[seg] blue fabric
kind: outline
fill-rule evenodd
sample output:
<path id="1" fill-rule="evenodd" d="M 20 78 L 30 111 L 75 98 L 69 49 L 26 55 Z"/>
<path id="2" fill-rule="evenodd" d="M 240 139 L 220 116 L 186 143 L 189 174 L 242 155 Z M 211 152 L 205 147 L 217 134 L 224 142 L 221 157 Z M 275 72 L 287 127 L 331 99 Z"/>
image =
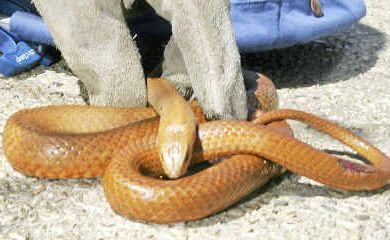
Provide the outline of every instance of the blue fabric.
<path id="1" fill-rule="evenodd" d="M 9 34 L 4 29 L 0 28 L 0 50 L 2 54 L 0 58 L 0 74 L 7 76 L 10 76 L 28 69 L 35 65 L 40 61 L 41 57 L 37 52 L 23 41 L 16 42 L 14 38 Z"/>
<path id="2" fill-rule="evenodd" d="M 363 0 L 320 0 L 324 12 L 324 16 L 319 18 L 315 17 L 310 8 L 309 0 L 231 0 L 231 17 L 238 47 L 243 52 L 252 52 L 263 50 L 286 47 L 292 45 L 305 43 L 324 36 L 330 35 L 347 28 L 364 16 L 366 9 Z M 170 32 L 170 24 L 152 12 L 140 17 L 127 19 L 133 34 L 146 35 L 168 39 Z M 45 25 L 40 23 L 41 19 L 36 19 L 35 23 L 32 27 L 25 24 L 30 22 L 22 19 L 19 23 L 24 21 L 25 25 L 19 25 L 28 28 L 36 28 L 35 32 L 43 36 L 43 40 L 35 37 L 34 31 L 25 30 L 24 39 L 52 45 L 53 43 Z M 13 3 L 17 2 L 25 7 L 32 7 L 27 4 L 30 0 L 0 0 L 0 11 L 4 2 L 9 2 Z M 18 27 L 18 31 L 23 30 Z M 17 23 L 16 19 L 13 23 Z"/>
<path id="3" fill-rule="evenodd" d="M 12 14 L 10 24 L 10 31 L 15 34 L 22 39 L 27 41 L 44 44 L 46 45 L 55 46 L 54 42 L 48 29 L 42 18 L 36 15 L 26 12 L 17 11 Z"/>
<path id="4" fill-rule="evenodd" d="M 15 11 L 23 11 L 32 12 L 36 13 L 36 10 L 31 2 L 31 0 L 0 0 L 0 13 L 7 16 L 11 16 Z"/>
<path id="5" fill-rule="evenodd" d="M 363 0 L 320 0 L 324 12 L 324 16 L 318 18 L 314 16 L 310 8 L 309 0 L 231 0 L 231 18 L 236 37 L 238 47 L 244 52 L 252 52 L 262 50 L 287 47 L 296 44 L 305 43 L 323 36 L 331 35 L 338 31 L 346 29 L 365 15 L 366 9 Z"/>
<path id="6" fill-rule="evenodd" d="M 46 45 L 50 43 L 54 45 L 50 34 L 41 18 L 37 16 L 37 12 L 30 0 L 0 0 L 0 14 L 7 16 L 11 16 L 10 25 L 10 31 L 7 31 L 1 28 L 0 36 L 0 43 L 1 51 L 5 51 L 0 59 L 0 73 L 7 76 L 10 76 L 29 69 L 33 67 L 39 63 L 44 66 L 49 66 L 60 59 L 60 55 L 58 51 L 51 47 Z M 43 45 L 39 43 L 43 41 Z"/>
<path id="7" fill-rule="evenodd" d="M 16 11 L 12 14 L 10 24 L 10 29 L 11 33 L 23 40 L 30 42 L 38 43 L 55 47 L 54 41 L 49 31 L 47 26 L 41 17 L 27 12 Z M 171 29 L 170 25 L 167 21 L 162 18 L 158 16 L 153 12 L 149 12 L 149 13 L 135 17 L 130 17 L 126 19 L 129 27 L 133 35 L 147 36 L 160 38 L 166 41 L 168 40 L 171 34 Z"/>
<path id="8" fill-rule="evenodd" d="M 148 11 L 143 14 L 139 16 L 135 17 L 127 17 L 126 20 L 127 24 L 133 35 L 137 34 L 137 35 L 153 37 L 159 38 L 165 41 L 168 41 L 171 35 L 171 27 L 170 23 L 163 18 L 159 16 L 153 11 Z"/>

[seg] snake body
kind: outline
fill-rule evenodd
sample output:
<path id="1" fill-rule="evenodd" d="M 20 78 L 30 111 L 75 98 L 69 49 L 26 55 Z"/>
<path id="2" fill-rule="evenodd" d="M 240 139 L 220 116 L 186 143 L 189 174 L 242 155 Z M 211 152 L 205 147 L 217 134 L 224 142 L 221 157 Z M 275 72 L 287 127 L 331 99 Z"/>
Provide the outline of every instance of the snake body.
<path id="1" fill-rule="evenodd" d="M 160 117 L 157 144 L 161 162 L 164 169 L 164 173 L 170 178 L 177 178 L 185 174 L 191 161 L 196 134 L 196 117 L 191 107 L 182 96 L 177 93 L 173 85 L 167 80 L 160 78 L 147 78 L 148 102 L 156 111 Z M 199 115 L 198 119 L 202 118 L 204 114 L 197 114 Z"/>
<path id="2" fill-rule="evenodd" d="M 104 192 L 112 208 L 118 213 L 133 219 L 140 219 L 160 223 L 194 220 L 213 214 L 231 205 L 266 182 L 272 177 L 282 173 L 280 165 L 292 171 L 336 188 L 352 190 L 369 190 L 382 187 L 390 181 L 390 159 L 369 143 L 341 127 L 310 114 L 293 110 L 276 110 L 257 116 L 253 122 L 237 121 L 214 121 L 199 124 L 191 164 L 196 164 L 209 159 L 236 154 L 248 154 L 252 155 L 234 155 L 227 161 L 220 162 L 205 170 L 173 180 L 165 180 L 154 177 L 165 174 L 157 149 L 157 136 L 159 121 L 154 110 L 147 108 L 123 109 L 83 106 L 50 106 L 23 110 L 15 113 L 7 120 L 3 137 L 6 157 L 14 169 L 26 175 L 50 178 L 87 178 L 103 176 Z M 285 119 L 295 119 L 306 123 L 334 137 L 366 157 L 370 164 L 354 163 L 315 149 L 291 136 L 291 132 L 284 122 L 276 122 L 266 126 L 262 124 Z"/>

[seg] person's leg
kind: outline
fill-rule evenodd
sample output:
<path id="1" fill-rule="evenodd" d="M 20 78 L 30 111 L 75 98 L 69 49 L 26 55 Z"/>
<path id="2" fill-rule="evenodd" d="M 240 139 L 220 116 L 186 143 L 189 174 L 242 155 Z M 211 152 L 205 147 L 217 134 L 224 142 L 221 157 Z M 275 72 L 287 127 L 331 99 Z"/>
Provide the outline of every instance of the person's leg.
<path id="1" fill-rule="evenodd" d="M 33 0 L 49 28 L 57 45 L 71 69 L 85 84 L 89 92 L 91 104 L 98 105 L 106 105 L 122 107 L 139 106 L 146 104 L 146 85 L 138 51 L 132 39 L 124 19 L 122 2 L 118 0 L 112 0 L 108 1 L 102 0 L 80 1 L 56 0 Z M 133 0 L 128 0 L 127 3 L 130 7 Z"/>
<path id="2" fill-rule="evenodd" d="M 186 82 L 185 74 L 187 70 L 190 84 L 194 91 L 195 96 L 201 104 L 209 118 L 212 117 L 228 119 L 231 118 L 246 119 L 247 115 L 246 94 L 240 64 L 240 58 L 231 26 L 229 14 L 229 1 L 225 0 L 211 0 L 207 1 L 201 0 L 149 0 L 148 3 L 152 5 L 159 14 L 170 21 L 172 25 L 173 37 L 178 49 L 175 50 L 173 43 L 169 43 L 165 55 L 164 71 L 168 78 L 178 82 L 176 85 L 182 85 Z M 180 58 L 180 52 L 182 57 L 186 71 L 178 70 L 178 67 L 183 68 L 177 63 Z M 178 72 L 182 75 L 175 76 Z"/>
<path id="3" fill-rule="evenodd" d="M 167 45 L 164 52 L 164 61 L 162 67 L 162 77 L 169 79 L 175 86 L 181 95 L 188 99 L 188 98 L 193 97 L 191 88 L 191 84 L 189 76 L 180 50 L 174 40 L 174 37 L 172 36 Z"/>

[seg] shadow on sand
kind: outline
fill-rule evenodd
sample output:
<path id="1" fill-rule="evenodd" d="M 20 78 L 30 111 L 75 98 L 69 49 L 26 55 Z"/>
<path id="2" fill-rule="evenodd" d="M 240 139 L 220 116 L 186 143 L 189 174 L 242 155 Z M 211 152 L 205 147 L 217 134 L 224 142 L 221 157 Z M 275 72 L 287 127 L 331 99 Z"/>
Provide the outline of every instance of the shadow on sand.
<path id="1" fill-rule="evenodd" d="M 331 83 L 345 80 L 358 75 L 367 71 L 374 66 L 378 59 L 378 54 L 385 46 L 387 40 L 385 34 L 379 30 L 363 24 L 357 24 L 348 30 L 333 36 L 328 37 L 305 44 L 283 49 L 247 54 L 242 54 L 242 63 L 245 68 L 265 73 L 274 80 L 278 88 L 294 88 L 313 85 Z"/>

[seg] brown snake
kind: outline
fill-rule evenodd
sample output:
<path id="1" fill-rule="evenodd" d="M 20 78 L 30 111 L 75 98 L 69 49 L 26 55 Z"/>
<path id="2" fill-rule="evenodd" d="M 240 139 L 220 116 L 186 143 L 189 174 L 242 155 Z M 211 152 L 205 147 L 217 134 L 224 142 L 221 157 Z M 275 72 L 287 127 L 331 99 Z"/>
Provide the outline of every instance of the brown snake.
<path id="1" fill-rule="evenodd" d="M 213 214 L 231 205 L 266 182 L 272 177 L 281 173 L 280 165 L 294 172 L 308 177 L 335 188 L 354 190 L 369 190 L 379 188 L 390 182 L 390 159 L 376 148 L 359 137 L 341 127 L 310 114 L 293 110 L 276 110 L 257 116 L 253 122 L 237 121 L 215 121 L 198 124 L 197 139 L 191 164 L 195 164 L 212 158 L 237 154 L 251 154 L 249 155 L 235 155 L 205 170 L 174 180 L 165 180 L 153 177 L 164 173 L 157 149 L 156 142 L 159 120 L 153 110 L 149 108 L 120 109 L 84 106 L 50 106 L 19 111 L 8 119 L 3 136 L 5 153 L 12 167 L 26 175 L 50 178 L 87 178 L 103 176 L 104 192 L 112 208 L 117 212 L 130 218 L 162 223 L 193 220 Z M 288 127 L 282 122 L 276 122 L 266 126 L 262 124 L 286 119 L 294 119 L 304 122 L 334 137 L 358 152 L 368 160 L 371 164 L 354 163 L 317 150 L 291 136 Z M 258 156 L 272 161 L 259 160 Z"/>
<path id="2" fill-rule="evenodd" d="M 190 106 L 181 95 L 177 93 L 173 85 L 168 82 L 167 80 L 158 78 L 147 78 L 148 94 L 148 102 L 156 111 L 160 117 L 158 134 L 157 135 L 157 146 L 164 172 L 169 178 L 177 178 L 185 174 L 192 158 L 193 148 L 196 136 L 196 125 L 197 121 L 194 113 Z M 197 122 L 203 121 L 204 123 L 203 114 L 198 114 L 202 119 Z"/>

